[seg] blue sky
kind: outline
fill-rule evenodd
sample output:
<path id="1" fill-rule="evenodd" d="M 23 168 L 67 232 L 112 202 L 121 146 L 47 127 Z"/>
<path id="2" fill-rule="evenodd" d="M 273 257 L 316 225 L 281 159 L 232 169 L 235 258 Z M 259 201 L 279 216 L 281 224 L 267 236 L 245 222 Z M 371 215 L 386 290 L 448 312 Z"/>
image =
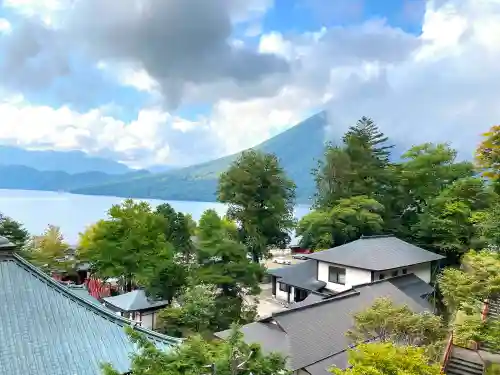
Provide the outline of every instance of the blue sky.
<path id="1" fill-rule="evenodd" d="M 72 0 L 4 0 L 0 11 L 0 116 L 4 119 L 0 129 L 0 143 L 30 148 L 47 147 L 57 150 L 77 149 L 143 167 L 156 164 L 185 165 L 207 160 L 250 147 L 292 126 L 316 111 L 326 109 L 332 116 L 325 133 L 338 135 L 361 115 L 371 116 L 390 137 L 405 147 L 425 141 L 450 141 L 466 155 L 471 153 L 481 131 L 486 129 L 500 117 L 496 91 L 499 69 L 495 62 L 500 56 L 500 0 L 212 0 L 123 0 L 120 7 L 114 0 L 79 0 L 72 6 Z"/>

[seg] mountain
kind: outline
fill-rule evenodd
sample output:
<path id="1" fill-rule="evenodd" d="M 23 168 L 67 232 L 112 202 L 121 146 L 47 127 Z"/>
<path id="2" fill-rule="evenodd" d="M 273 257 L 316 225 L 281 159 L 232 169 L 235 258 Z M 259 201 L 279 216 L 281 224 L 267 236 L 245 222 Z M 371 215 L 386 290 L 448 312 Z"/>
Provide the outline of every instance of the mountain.
<path id="1" fill-rule="evenodd" d="M 128 180 L 135 177 L 143 177 L 150 174 L 148 171 L 136 171 L 118 175 L 108 174 L 101 172 L 88 172 L 73 174 L 60 171 L 40 171 L 29 167 L 18 165 L 0 165 L 0 189 L 44 190 L 47 191 L 68 191 L 79 188 L 109 183 L 116 183 Z"/>
<path id="2" fill-rule="evenodd" d="M 74 193 L 94 195 L 108 195 L 125 197 L 148 198 L 171 200 L 206 201 L 214 201 L 216 197 L 216 190 L 219 174 L 227 169 L 231 163 L 237 159 L 240 153 L 238 153 L 211 161 L 188 167 L 177 169 L 163 173 L 146 176 L 137 176 L 129 180 L 118 182 L 109 182 L 102 185 L 73 189 Z M 325 140 L 325 127 L 327 123 L 327 115 L 323 112 L 313 116 L 268 140 L 254 147 L 254 149 L 269 153 L 274 153 L 289 176 L 297 184 L 297 201 L 306 204 L 314 192 L 314 181 L 310 170 L 316 166 L 316 161 L 323 156 Z"/>
<path id="3" fill-rule="evenodd" d="M 88 172 L 100 172 L 108 174 L 123 174 L 133 172 L 133 170 L 118 162 L 102 158 L 90 156 L 83 152 L 79 151 L 56 151 L 46 150 L 42 151 L 28 150 L 10 146 L 0 146 L 0 166 L 14 165 L 23 166 L 35 169 L 39 171 L 59 171 L 71 174 L 76 174 Z"/>

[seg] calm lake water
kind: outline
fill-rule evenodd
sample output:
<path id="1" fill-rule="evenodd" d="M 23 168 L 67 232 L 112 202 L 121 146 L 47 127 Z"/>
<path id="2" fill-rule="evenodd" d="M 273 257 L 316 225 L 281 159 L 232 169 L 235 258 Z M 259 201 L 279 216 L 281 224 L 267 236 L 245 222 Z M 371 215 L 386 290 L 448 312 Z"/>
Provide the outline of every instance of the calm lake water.
<path id="1" fill-rule="evenodd" d="M 78 234 L 84 230 L 87 226 L 101 219 L 106 217 L 108 209 L 114 204 L 122 202 L 123 198 L 104 196 L 89 196 L 64 193 L 37 191 L 13 190 L 0 190 L 0 212 L 24 224 L 31 234 L 41 234 L 46 228 L 50 224 L 59 226 L 67 242 L 71 244 L 77 244 Z M 207 202 L 173 201 L 151 200 L 143 200 L 148 202 L 154 207 L 162 203 L 168 202 L 177 211 L 191 214 L 196 221 L 204 211 L 211 208 L 224 215 L 227 206 L 219 203 Z M 295 212 L 296 217 L 300 218 L 309 211 L 309 207 L 305 205 L 297 205 Z"/>

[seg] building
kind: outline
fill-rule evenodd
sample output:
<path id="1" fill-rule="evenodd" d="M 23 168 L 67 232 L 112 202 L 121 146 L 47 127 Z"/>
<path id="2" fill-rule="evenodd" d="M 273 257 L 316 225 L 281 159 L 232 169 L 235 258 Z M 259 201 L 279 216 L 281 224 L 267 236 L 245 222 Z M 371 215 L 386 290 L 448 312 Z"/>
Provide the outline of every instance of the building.
<path id="1" fill-rule="evenodd" d="M 125 373 L 130 370 L 130 356 L 136 349 L 124 330 L 128 325 L 143 334 L 158 347 L 168 350 L 179 343 L 179 340 L 147 330 L 101 306 L 97 302 L 81 296 L 68 287 L 50 277 L 15 253 L 12 243 L 0 236 L 0 315 L 2 319 L 0 326 L 0 374 L 17 375 L 35 374 L 40 375 L 101 375 L 101 363 L 110 363 L 120 372 Z"/>
<path id="2" fill-rule="evenodd" d="M 318 296 L 328 296 L 345 291 L 357 286 L 402 275 L 413 274 L 426 283 L 430 283 L 433 269 L 438 261 L 445 257 L 423 249 L 392 236 L 377 236 L 363 237 L 358 240 L 330 249 L 305 255 L 309 259 L 302 263 L 270 270 L 267 271 L 271 275 L 272 293 L 276 298 L 290 303 L 302 301 L 312 293 Z"/>
<path id="3" fill-rule="evenodd" d="M 103 302 L 106 307 L 112 310 L 119 315 L 135 321 L 145 328 L 152 329 L 157 328 L 158 312 L 168 305 L 168 301 L 157 301 L 149 299 L 143 289 L 138 289 L 124 294 L 111 297 L 103 298 Z"/>
<path id="4" fill-rule="evenodd" d="M 347 331 L 352 328 L 354 314 L 371 306 L 376 299 L 382 297 L 389 297 L 396 305 L 406 305 L 416 312 L 432 311 L 432 307 L 422 296 L 432 291 L 432 287 L 413 274 L 408 274 L 363 285 L 325 298 L 316 294 L 311 294 L 303 301 L 297 304 L 292 308 L 275 313 L 271 316 L 243 326 L 241 330 L 247 343 L 257 343 L 261 345 L 264 352 L 277 352 L 288 358 L 287 367 L 296 375 L 331 375 L 328 369 L 334 366 L 344 369 L 348 366 L 347 359 L 347 350 L 352 344 L 346 336 Z M 216 333 L 216 337 L 223 339 L 227 338 L 230 332 L 228 330 Z"/>

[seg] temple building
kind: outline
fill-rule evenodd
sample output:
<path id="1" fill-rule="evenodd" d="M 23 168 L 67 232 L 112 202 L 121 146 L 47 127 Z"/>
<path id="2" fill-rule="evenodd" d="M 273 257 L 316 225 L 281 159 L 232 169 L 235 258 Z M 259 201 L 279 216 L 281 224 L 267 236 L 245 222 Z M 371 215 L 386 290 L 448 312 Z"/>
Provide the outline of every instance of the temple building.
<path id="1" fill-rule="evenodd" d="M 143 334 L 158 347 L 167 350 L 179 344 L 180 340 L 153 332 L 126 318 L 121 316 L 80 294 L 51 277 L 16 254 L 14 245 L 4 238 L 0 236 L 0 315 L 2 319 L 0 326 L 0 374 L 13 375 L 101 375 L 101 364 L 110 363 L 118 372 L 127 373 L 130 369 L 130 357 L 137 349 L 125 332 L 125 327 L 131 326 L 137 331 Z"/>

